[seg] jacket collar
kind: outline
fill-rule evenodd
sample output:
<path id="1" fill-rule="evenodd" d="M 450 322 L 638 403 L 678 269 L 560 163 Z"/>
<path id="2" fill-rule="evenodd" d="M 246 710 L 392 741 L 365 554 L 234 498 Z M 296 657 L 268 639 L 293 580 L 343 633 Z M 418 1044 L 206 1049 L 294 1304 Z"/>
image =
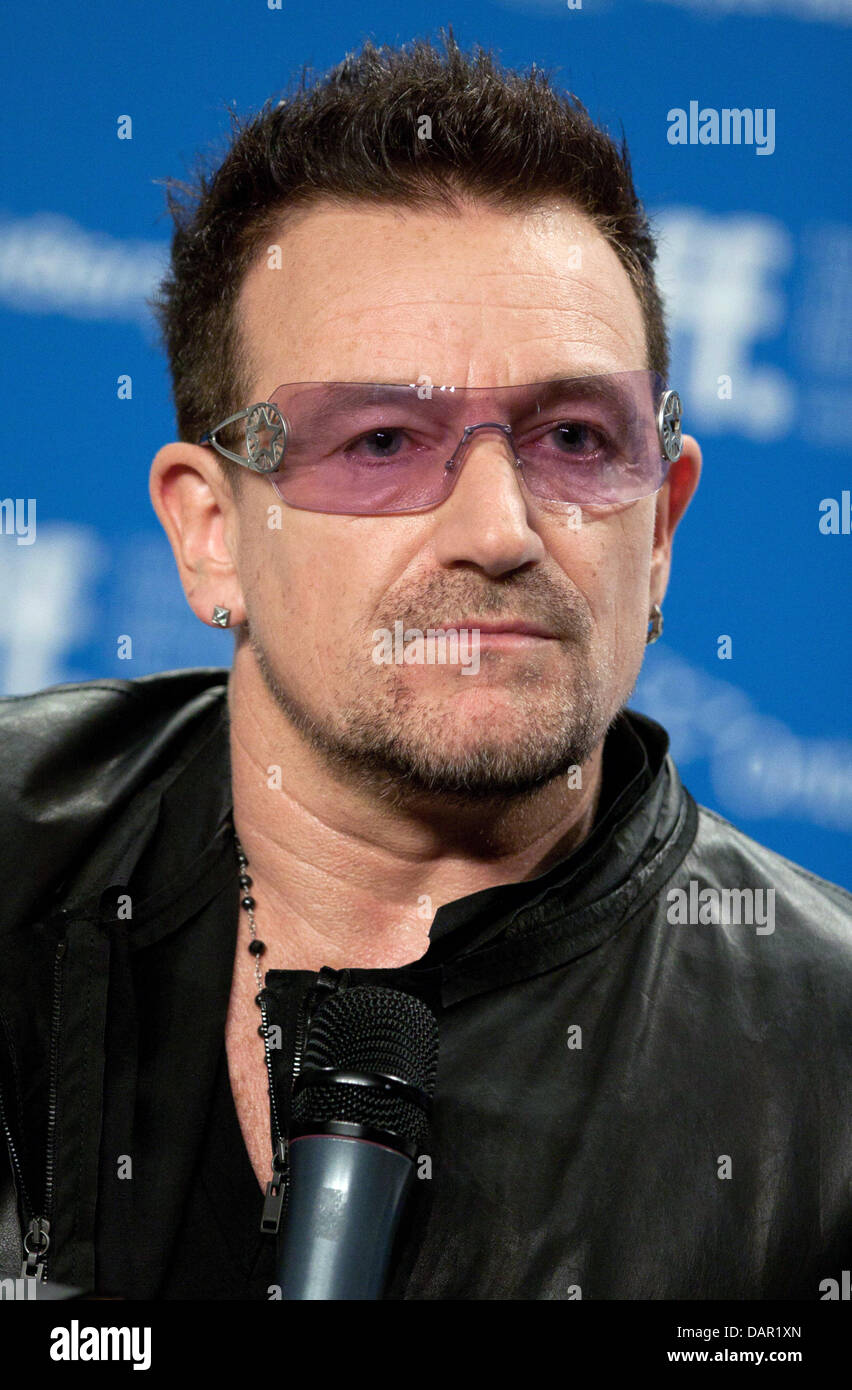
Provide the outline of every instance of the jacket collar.
<path id="1" fill-rule="evenodd" d="M 131 705 L 124 720 L 125 786 L 137 785 L 132 800 L 117 794 L 96 849 L 72 882 L 63 884 L 64 916 L 108 922 L 115 919 L 116 894 L 128 892 L 132 900 L 131 950 L 142 949 L 177 931 L 222 892 L 237 898 L 227 702 L 226 668 L 166 674 L 129 683 L 136 689 L 138 711 Z M 468 974 L 470 957 L 494 959 L 495 948 L 513 958 L 532 932 L 558 921 L 561 929 L 549 939 L 563 960 L 571 937 L 581 938 L 603 903 L 609 905 L 605 917 L 615 930 L 619 920 L 618 904 L 631 901 L 630 884 L 643 864 L 664 850 L 675 830 L 684 830 L 685 793 L 668 750 L 668 735 L 657 723 L 633 711 L 622 711 L 609 731 L 604 750 L 602 808 L 591 834 L 572 854 L 537 878 L 480 890 L 439 908 L 433 922 L 427 954 L 411 968 L 424 971 L 466 961 L 461 973 Z M 149 730 L 148 758 L 138 755 L 140 727 Z"/>

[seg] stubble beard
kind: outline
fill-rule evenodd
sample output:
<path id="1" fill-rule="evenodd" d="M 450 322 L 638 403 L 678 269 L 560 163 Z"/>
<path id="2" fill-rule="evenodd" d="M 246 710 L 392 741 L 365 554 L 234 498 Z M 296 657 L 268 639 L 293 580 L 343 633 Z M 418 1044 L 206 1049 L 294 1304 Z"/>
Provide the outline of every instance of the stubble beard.
<path id="1" fill-rule="evenodd" d="M 381 668 L 381 686 L 368 694 L 359 692 L 332 721 L 311 712 L 277 674 L 255 632 L 246 623 L 248 640 L 268 692 L 289 723 L 319 756 L 343 779 L 399 805 L 423 798 L 464 806 L 474 803 L 502 804 L 526 800 L 571 770 L 584 765 L 592 757 L 621 706 L 606 700 L 609 672 L 591 680 L 587 646 L 575 647 L 575 669 L 553 682 L 527 678 L 514 683 L 512 734 L 499 736 L 487 733 L 489 719 L 482 717 L 483 737 L 462 743 L 452 725 L 451 694 L 440 709 L 419 696 L 393 668 Z"/>

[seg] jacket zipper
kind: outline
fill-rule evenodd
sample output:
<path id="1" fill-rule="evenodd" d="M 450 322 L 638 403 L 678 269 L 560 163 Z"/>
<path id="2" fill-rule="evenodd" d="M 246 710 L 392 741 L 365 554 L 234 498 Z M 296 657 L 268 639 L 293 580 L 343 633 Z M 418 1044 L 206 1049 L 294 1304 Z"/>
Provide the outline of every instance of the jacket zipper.
<path id="1" fill-rule="evenodd" d="M 47 1251 L 49 1247 L 49 1234 L 53 1213 L 55 1154 L 55 1140 L 58 1084 L 58 1054 L 62 1001 L 62 966 L 67 944 L 64 938 L 58 942 L 54 964 L 53 999 L 50 1045 L 47 1147 L 44 1205 L 45 1215 L 43 1223 L 47 1239 L 42 1267 L 42 1278 L 47 1280 Z"/>
<path id="2" fill-rule="evenodd" d="M 28 1227 L 32 1219 L 33 1209 L 28 1193 L 18 1153 L 7 1118 L 2 1087 L 0 1087 L 0 1120 L 16 1182 L 16 1189 L 21 1201 Z"/>
<path id="3" fill-rule="evenodd" d="M 344 969 L 339 971 L 323 966 L 303 996 L 298 1014 L 291 1085 L 291 1092 L 300 1071 L 301 1060 L 307 1035 L 308 1024 L 322 994 L 326 996 L 340 988 L 347 988 L 350 971 Z"/>
<path id="4" fill-rule="evenodd" d="M 276 1147 L 272 1158 L 273 1177 L 267 1184 L 260 1226 L 262 1233 L 277 1234 L 286 1209 L 289 1192 L 289 1136 L 281 1127 L 270 1075 L 270 1098 L 276 1136 Z M 312 1010 L 320 991 L 334 990 L 348 982 L 348 971 L 336 972 L 324 966 L 303 993 L 297 1014 L 293 1063 L 291 1078 L 291 1093 L 299 1072 Z"/>
<path id="5" fill-rule="evenodd" d="M 27 1228 L 23 1240 L 23 1256 L 21 1268 L 21 1277 L 46 1278 L 46 1266 L 44 1260 L 37 1257 L 47 1251 L 49 1224 L 44 1218 L 34 1216 L 19 1157 L 7 1119 L 2 1091 L 0 1089 L 0 1119 L 14 1173 L 17 1193 L 20 1198 L 24 1213 Z"/>
<path id="6" fill-rule="evenodd" d="M 7 1117 L 3 1093 L 0 1087 L 0 1122 L 5 1138 L 27 1227 L 23 1240 L 23 1254 L 21 1277 L 36 1277 L 45 1282 L 47 1275 L 47 1252 L 49 1247 L 53 1200 L 57 1095 L 57 1072 L 58 1040 L 61 1009 L 62 962 L 66 949 L 65 939 L 58 941 L 54 965 L 49 1074 L 49 1095 L 47 1141 L 47 1156 L 43 1216 L 35 1215 L 18 1153 Z"/>
<path id="7" fill-rule="evenodd" d="M 297 1020 L 293 1064 L 291 1078 L 291 1092 L 299 1073 L 301 1061 L 307 1030 L 308 1001 L 316 986 L 316 981 L 306 990 L 300 1003 Z"/>
<path id="8" fill-rule="evenodd" d="M 282 1129 L 275 1094 L 270 1060 L 267 1054 L 269 1077 L 269 1090 L 275 1140 L 272 1162 L 272 1179 L 267 1183 L 262 1211 L 260 1229 L 262 1233 L 277 1236 L 286 1207 L 289 1194 L 289 1145 L 287 1132 Z M 306 988 L 298 1007 L 293 1068 L 291 1086 L 297 1075 L 307 1027 L 307 1007 L 309 998 L 315 986 L 315 982 Z"/>

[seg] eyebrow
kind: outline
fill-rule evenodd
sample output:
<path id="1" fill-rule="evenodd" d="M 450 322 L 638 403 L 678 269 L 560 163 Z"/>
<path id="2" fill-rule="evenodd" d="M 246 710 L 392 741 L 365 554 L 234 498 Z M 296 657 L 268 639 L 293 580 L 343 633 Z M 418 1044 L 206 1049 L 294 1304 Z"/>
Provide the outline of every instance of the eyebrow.
<path id="1" fill-rule="evenodd" d="M 642 409 L 642 400 L 614 378 L 642 375 L 650 381 L 652 373 L 644 368 L 636 370 L 574 378 L 565 377 L 545 383 L 536 396 L 536 403 L 540 409 L 566 397 L 572 399 L 591 399 L 597 402 L 602 401 L 616 409 L 623 422 L 635 418 Z M 652 405 L 652 396 L 649 391 L 648 405 Z"/>
<path id="2" fill-rule="evenodd" d="M 567 393 L 574 395 L 593 395 L 597 398 L 603 396 L 607 399 L 620 402 L 624 397 L 624 393 L 620 390 L 604 375 L 595 374 L 582 377 L 563 377 L 547 381 L 539 387 L 536 397 L 541 403 L 547 405 L 554 399 Z"/>
<path id="3" fill-rule="evenodd" d="M 313 399 L 322 399 L 323 394 L 333 394 L 334 401 L 347 408 L 355 409 L 362 405 L 391 402 L 399 398 L 401 393 L 412 389 L 409 383 L 352 383 L 318 382 L 316 383 L 292 383 L 277 387 L 270 400 L 279 392 L 299 386 L 310 392 Z"/>

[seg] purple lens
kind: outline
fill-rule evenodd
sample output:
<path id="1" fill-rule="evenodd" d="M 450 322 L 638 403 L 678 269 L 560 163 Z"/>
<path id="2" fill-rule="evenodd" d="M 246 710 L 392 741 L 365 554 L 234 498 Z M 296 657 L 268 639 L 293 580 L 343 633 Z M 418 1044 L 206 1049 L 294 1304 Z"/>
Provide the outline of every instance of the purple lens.
<path id="1" fill-rule="evenodd" d="M 644 371 L 613 374 L 547 383 L 536 399 L 537 424 L 528 427 L 520 421 L 513 431 L 526 485 L 534 495 L 547 500 L 577 504 L 620 505 L 655 493 L 663 483 L 667 467 L 657 432 L 656 409 L 663 383 L 658 374 Z"/>
<path id="2" fill-rule="evenodd" d="M 292 507 L 328 513 L 363 515 L 402 513 L 430 509 L 447 499 L 464 465 L 465 457 L 487 426 L 510 426 L 524 484 L 534 496 L 557 503 L 616 505 L 652 494 L 663 484 L 667 468 L 657 430 L 656 411 L 664 383 L 657 373 L 642 370 L 498 388 L 444 388 L 362 383 L 309 383 L 279 387 L 270 398 L 288 422 L 287 446 L 280 470 L 269 476 L 280 498 Z M 504 433 L 504 450 L 512 447 Z"/>

